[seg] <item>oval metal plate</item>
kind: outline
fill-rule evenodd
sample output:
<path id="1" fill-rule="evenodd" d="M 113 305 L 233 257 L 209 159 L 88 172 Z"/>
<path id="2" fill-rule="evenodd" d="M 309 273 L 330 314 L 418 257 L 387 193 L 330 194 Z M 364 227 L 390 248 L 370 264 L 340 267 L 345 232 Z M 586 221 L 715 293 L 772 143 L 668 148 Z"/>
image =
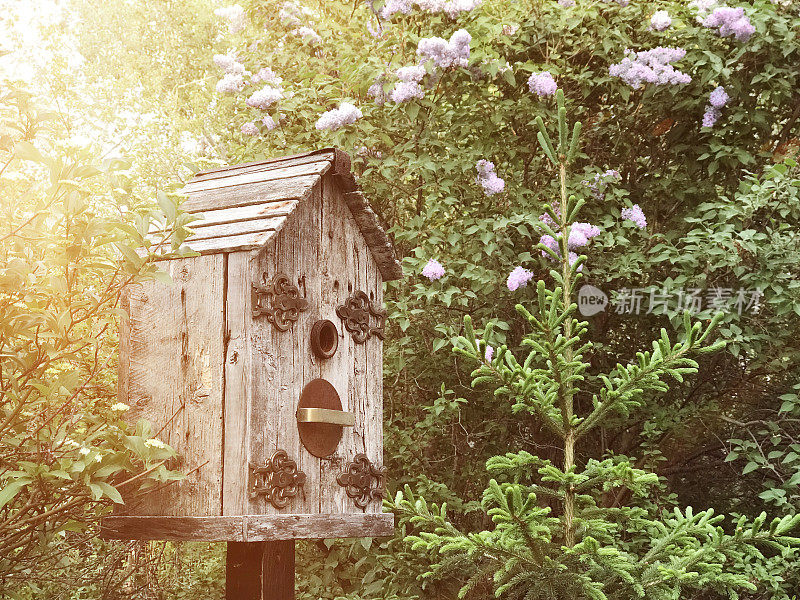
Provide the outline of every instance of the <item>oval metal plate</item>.
<path id="1" fill-rule="evenodd" d="M 343 429 L 341 425 L 325 423 L 309 423 L 297 422 L 300 439 L 303 445 L 312 455 L 322 458 L 329 456 L 335 452 L 342 437 Z M 324 379 L 314 379 L 305 386 L 301 393 L 297 409 L 314 408 L 321 408 L 342 411 L 342 406 L 340 397 L 332 384 Z"/>

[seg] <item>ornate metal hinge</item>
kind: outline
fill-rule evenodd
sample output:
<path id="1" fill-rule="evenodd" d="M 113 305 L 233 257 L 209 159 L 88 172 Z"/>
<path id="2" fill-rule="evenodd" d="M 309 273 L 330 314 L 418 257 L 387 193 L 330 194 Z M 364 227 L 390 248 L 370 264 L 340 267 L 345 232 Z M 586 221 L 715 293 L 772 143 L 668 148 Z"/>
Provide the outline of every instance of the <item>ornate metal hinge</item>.
<path id="1" fill-rule="evenodd" d="M 251 293 L 252 315 L 256 317 L 262 315 L 266 315 L 268 321 L 272 323 L 279 331 L 286 331 L 299 318 L 299 314 L 308 309 L 308 302 L 305 297 L 301 297 L 298 287 L 292 284 L 290 278 L 284 274 L 280 273 L 275 275 L 269 283 L 265 285 L 252 284 Z"/>
<path id="2" fill-rule="evenodd" d="M 337 477 L 337 481 L 345 490 L 347 494 L 360 509 L 365 510 L 368 504 L 373 500 L 381 500 L 384 493 L 384 468 L 375 466 L 365 454 L 359 454 L 346 466 L 346 471 Z"/>
<path id="3" fill-rule="evenodd" d="M 283 508 L 289 503 L 290 499 L 297 495 L 303 488 L 306 476 L 303 472 L 298 470 L 296 462 L 290 459 L 285 450 L 277 450 L 263 467 L 250 462 L 250 498 L 255 499 L 263 495 L 275 508 Z"/>
<path id="4" fill-rule="evenodd" d="M 371 301 L 365 292 L 358 290 L 348 298 L 345 304 L 336 308 L 337 315 L 342 319 L 345 329 L 350 332 L 355 343 L 363 343 L 373 335 L 384 340 L 384 331 L 387 315 L 387 311 L 377 304 Z M 372 316 L 378 321 L 375 327 L 371 325 Z"/>

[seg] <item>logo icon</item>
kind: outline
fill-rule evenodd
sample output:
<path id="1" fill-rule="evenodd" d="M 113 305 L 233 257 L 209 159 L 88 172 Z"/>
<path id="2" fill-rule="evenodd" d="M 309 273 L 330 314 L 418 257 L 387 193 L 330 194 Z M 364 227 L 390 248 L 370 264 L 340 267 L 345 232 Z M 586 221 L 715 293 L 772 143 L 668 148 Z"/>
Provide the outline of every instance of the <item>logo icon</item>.
<path id="1" fill-rule="evenodd" d="M 608 304 L 608 296 L 600 289 L 587 284 L 582 286 L 578 293 L 578 308 L 580 313 L 584 316 L 592 316 L 604 310 Z"/>

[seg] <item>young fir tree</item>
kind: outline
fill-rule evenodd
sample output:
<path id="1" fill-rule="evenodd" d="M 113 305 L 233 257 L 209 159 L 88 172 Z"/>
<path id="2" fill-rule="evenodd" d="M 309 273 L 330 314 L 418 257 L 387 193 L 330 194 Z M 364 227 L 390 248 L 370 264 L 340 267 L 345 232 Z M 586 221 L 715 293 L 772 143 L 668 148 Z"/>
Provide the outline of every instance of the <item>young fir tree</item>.
<path id="1" fill-rule="evenodd" d="M 786 535 L 800 522 L 800 516 L 790 516 L 767 523 L 765 513 L 751 521 L 742 516 L 734 520 L 707 510 L 696 513 L 690 508 L 669 510 L 647 500 L 660 492 L 658 475 L 635 467 L 627 457 L 596 459 L 580 455 L 581 441 L 611 415 L 628 417 L 645 395 L 667 391 L 666 375 L 680 382 L 699 368 L 691 355 L 717 351 L 723 344 L 706 342 L 722 314 L 718 314 L 707 327 L 691 323 L 688 312 L 684 314 L 684 330 L 679 342 L 673 343 L 664 329 L 650 352 L 637 352 L 636 359 L 603 375 L 591 375 L 584 355 L 591 345 L 585 338 L 588 325 L 575 319 L 574 287 L 580 278 L 583 256 L 570 258 L 569 234 L 584 201 L 568 194 L 568 169 L 577 154 L 580 122 L 569 137 L 562 91 L 558 92 L 558 141 L 554 144 L 540 117 L 537 121 L 541 148 L 558 171 L 560 192 L 559 207 L 547 207 L 554 227 L 542 222 L 543 231 L 558 241 L 558 251 L 544 245 L 538 247 L 559 266 L 549 271 L 557 286 L 550 290 L 539 280 L 534 307 L 516 306 L 532 328 L 521 343 L 528 353 L 521 361 L 504 345 L 493 355 L 485 353 L 492 329 L 488 326 L 483 340 L 477 340 L 469 317 L 465 318 L 465 335 L 459 338 L 454 351 L 480 364 L 472 374 L 473 384 L 490 383 L 498 386 L 495 393 L 512 401 L 514 412 L 532 415 L 559 440 L 564 460 L 559 466 L 522 450 L 491 458 L 486 465 L 493 478 L 483 495 L 482 508 L 495 527 L 475 533 L 463 533 L 448 521 L 446 505 L 430 505 L 407 488 L 387 504 L 399 514 L 401 524 L 415 533 L 406 538 L 415 549 L 424 549 L 437 559 L 428 577 L 456 571 L 471 573 L 459 596 L 464 597 L 477 586 L 492 580 L 496 596 L 526 600 L 680 599 L 699 592 L 737 599 L 740 592 L 755 591 L 776 571 L 768 568 L 797 551 L 800 539 Z M 583 414 L 576 411 L 575 396 L 580 389 L 599 389 L 592 397 L 592 409 Z M 608 491 L 628 490 L 632 498 L 628 506 L 608 507 Z"/>

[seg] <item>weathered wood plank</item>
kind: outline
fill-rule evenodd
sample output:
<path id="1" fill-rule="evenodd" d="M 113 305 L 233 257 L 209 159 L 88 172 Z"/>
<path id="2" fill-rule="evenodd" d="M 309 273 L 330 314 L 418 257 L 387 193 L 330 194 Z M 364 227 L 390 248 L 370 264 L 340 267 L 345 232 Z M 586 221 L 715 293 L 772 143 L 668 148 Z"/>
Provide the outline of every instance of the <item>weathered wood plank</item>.
<path id="1" fill-rule="evenodd" d="M 184 194 L 193 194 L 214 189 L 238 186 L 260 182 L 273 181 L 279 182 L 283 180 L 296 178 L 301 176 L 314 175 L 322 175 L 331 168 L 331 160 L 323 159 L 324 160 L 298 165 L 289 165 L 282 168 L 228 175 L 211 179 L 197 180 L 190 180 L 180 191 Z"/>
<path id="2" fill-rule="evenodd" d="M 248 512 L 248 474 L 251 396 L 252 392 L 250 323 L 252 319 L 250 300 L 251 273 L 250 266 L 253 254 L 241 252 L 227 255 L 226 330 L 225 368 L 223 477 L 222 515 L 240 515 Z"/>
<path id="3" fill-rule="evenodd" d="M 353 513 L 347 514 L 283 515 L 273 515 L 260 517 L 246 516 L 245 521 L 246 536 L 249 541 L 264 540 L 335 538 L 364 537 L 382 537 L 394 535 L 394 515 L 390 513 L 372 514 Z"/>
<path id="4" fill-rule="evenodd" d="M 212 256 L 170 261 L 166 267 L 174 283 L 166 284 L 151 282 L 132 288 L 128 297 L 129 323 L 126 338 L 130 353 L 122 363 L 128 372 L 122 391 L 127 395 L 121 400 L 132 407 L 128 415 L 132 420 L 145 419 L 151 422 L 154 431 L 177 451 L 180 457 L 179 468 L 190 474 L 187 478 L 127 499 L 126 509 L 135 515 L 216 515 L 220 513 L 222 467 L 221 463 L 224 311 L 224 256 Z"/>
<path id="5" fill-rule="evenodd" d="M 195 516 L 110 516 L 102 519 L 100 537 L 104 539 L 135 540 L 198 541 L 243 541 L 245 537 L 243 516 L 228 517 L 220 516 L 199 517 Z"/>
<path id="6" fill-rule="evenodd" d="M 347 210 L 338 199 L 335 185 L 329 176 L 322 181 L 322 212 L 320 269 L 322 282 L 320 316 L 336 324 L 339 334 L 338 352 L 331 358 L 320 362 L 321 375 L 336 388 L 345 411 L 352 411 L 349 394 L 350 384 L 350 358 L 353 344 L 350 334 L 345 331 L 341 320 L 336 313 L 336 307 L 343 305 L 350 294 L 349 290 L 351 265 L 348 261 L 347 252 L 351 231 L 347 226 Z M 336 452 L 331 456 L 320 460 L 320 513 L 347 513 L 347 498 L 336 479 L 346 465 L 346 457 L 353 452 L 347 448 L 353 444 L 352 428 L 346 428 Z M 360 420 L 360 415 L 356 414 L 356 420 Z"/>
<path id="7" fill-rule="evenodd" d="M 203 228 L 217 225 L 275 217 L 286 216 L 292 212 L 297 205 L 297 200 L 282 200 L 260 204 L 223 209 L 211 210 L 195 213 L 203 217 L 187 225 L 193 230 L 198 231 Z M 152 223 L 149 229 L 149 234 L 155 234 L 165 231 L 164 223 Z"/>
<path id="8" fill-rule="evenodd" d="M 300 539 L 317 539 L 363 537 L 382 537 L 394 535 L 394 515 L 390 513 L 366 514 L 359 512 L 347 514 L 285 514 L 200 517 L 184 516 L 109 516 L 102 520 L 100 536 L 105 539 L 143 540 L 156 539 L 171 541 L 231 541 L 246 542 Z"/>
<path id="9" fill-rule="evenodd" d="M 301 200 L 307 197 L 313 187 L 321 177 L 316 174 L 285 179 L 254 183 L 246 186 L 228 187 L 210 190 L 189 194 L 187 199 L 182 203 L 181 208 L 186 211 L 193 212 L 260 204 L 284 200 Z"/>
<path id="10" fill-rule="evenodd" d="M 331 149 L 298 155 L 276 158 L 265 161 L 261 161 L 231 166 L 197 173 L 192 179 L 192 181 L 201 181 L 210 179 L 214 179 L 231 175 L 285 168 L 287 166 L 291 166 L 323 161 L 324 160 L 334 161 L 334 157 L 335 151 Z"/>
<path id="11" fill-rule="evenodd" d="M 231 236 L 242 235 L 249 233 L 257 233 L 267 231 L 276 231 L 282 228 L 288 215 L 284 214 L 279 216 L 274 216 L 230 223 L 217 224 L 203 227 L 192 227 L 194 234 L 187 240 L 187 244 L 192 244 L 202 240 L 208 240 L 218 238 L 230 238 Z"/>
<path id="12" fill-rule="evenodd" d="M 206 240 L 197 240 L 195 241 L 191 238 L 185 242 L 185 246 L 193 250 L 202 254 L 213 254 L 223 252 L 233 252 L 260 249 L 271 239 L 276 235 L 277 230 L 268 230 L 252 233 L 248 233 L 237 235 L 233 235 L 223 238 L 217 238 Z"/>

